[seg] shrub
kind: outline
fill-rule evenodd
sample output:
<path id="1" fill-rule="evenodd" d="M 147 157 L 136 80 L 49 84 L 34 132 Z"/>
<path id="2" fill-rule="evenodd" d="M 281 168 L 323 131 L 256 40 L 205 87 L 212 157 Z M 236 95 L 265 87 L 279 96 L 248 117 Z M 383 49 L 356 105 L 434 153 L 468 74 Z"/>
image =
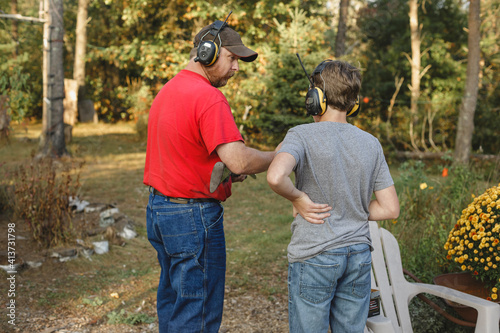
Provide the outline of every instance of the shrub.
<path id="1" fill-rule="evenodd" d="M 468 271 L 479 280 L 483 282 L 491 290 L 489 300 L 498 300 L 498 288 L 500 288 L 500 193 L 500 184 L 499 184 L 488 189 L 482 194 L 474 199 L 462 212 L 460 218 L 450 231 L 449 235 L 444 247 L 448 252 L 447 259 L 456 262 L 462 271 Z"/>
<path id="2" fill-rule="evenodd" d="M 136 126 L 135 124 L 137 134 L 140 140 L 143 141 L 147 141 L 148 123 L 148 118 L 149 114 L 138 115 L 137 119 Z"/>
<path id="3" fill-rule="evenodd" d="M 400 176 L 396 178 L 396 186 L 401 208 L 400 217 L 395 221 L 385 221 L 380 224 L 393 233 L 398 240 L 401 250 L 403 266 L 427 283 L 431 283 L 434 276 L 448 272 L 450 268 L 450 263 L 446 258 L 446 253 L 442 247 L 448 236 L 449 231 L 455 224 L 459 216 L 463 203 L 468 201 L 475 189 L 482 185 L 481 174 L 469 168 L 458 166 L 450 167 L 448 172 L 449 176 L 445 177 L 441 175 L 432 174 L 422 161 L 410 161 L 403 163 L 400 167 Z"/>
<path id="4" fill-rule="evenodd" d="M 21 165 L 13 172 L 11 181 L 13 185 L 12 204 L 15 215 L 27 222 L 34 238 L 39 244 L 45 247 L 56 246 L 73 238 L 72 221 L 72 213 L 69 203 L 69 198 L 76 195 L 80 187 L 79 176 L 83 163 L 71 163 L 65 164 L 47 157 L 38 159 L 33 158 L 25 165 Z"/>

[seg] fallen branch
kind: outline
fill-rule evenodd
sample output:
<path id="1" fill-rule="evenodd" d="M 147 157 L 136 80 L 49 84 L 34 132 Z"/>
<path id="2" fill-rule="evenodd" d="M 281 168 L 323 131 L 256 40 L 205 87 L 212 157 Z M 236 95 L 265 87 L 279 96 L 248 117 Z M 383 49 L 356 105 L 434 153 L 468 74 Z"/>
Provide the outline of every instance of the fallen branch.
<path id="1" fill-rule="evenodd" d="M 426 152 L 404 151 L 397 151 L 395 155 L 399 158 L 418 159 L 438 159 L 442 158 L 445 154 L 444 152 Z M 476 159 L 483 160 L 492 160 L 499 159 L 500 155 L 486 154 L 471 154 L 471 157 Z"/>

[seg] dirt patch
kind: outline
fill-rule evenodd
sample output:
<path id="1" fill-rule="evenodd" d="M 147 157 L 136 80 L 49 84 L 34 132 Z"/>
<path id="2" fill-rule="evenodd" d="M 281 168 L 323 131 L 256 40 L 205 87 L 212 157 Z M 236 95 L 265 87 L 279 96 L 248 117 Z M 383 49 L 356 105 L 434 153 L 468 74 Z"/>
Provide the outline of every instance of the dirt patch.
<path id="1" fill-rule="evenodd" d="M 80 256 L 72 260 L 63 262 L 52 256 L 31 239 L 30 232 L 24 223 L 15 222 L 15 241 L 16 263 L 23 263 L 15 275 L 14 291 L 16 296 L 10 295 L 4 288 L 0 297 L 3 310 L 0 331 L 5 332 L 36 332 L 49 333 L 53 332 L 98 333 L 158 332 L 156 313 L 156 287 L 159 275 L 159 266 L 154 255 L 154 251 L 143 235 L 121 244 L 117 243 L 112 245 L 110 253 L 92 256 L 93 260 Z M 285 295 L 271 297 L 262 295 L 258 291 L 246 292 L 227 289 L 224 306 L 224 314 L 220 333 L 241 332 L 288 332 L 287 300 Z M 2 265 L 6 264 L 8 224 L 14 222 L 4 213 L 0 218 L 0 231 L 2 238 L 0 252 L 4 253 Z M 9 312 L 8 306 L 11 300 L 15 300 L 15 325 L 9 324 L 6 316 Z M 40 267 L 29 267 L 27 262 L 43 262 Z M 2 268 L 0 278 L 4 280 L 13 274 L 6 273 Z M 135 325 L 123 323 L 131 318 L 139 321 Z"/>

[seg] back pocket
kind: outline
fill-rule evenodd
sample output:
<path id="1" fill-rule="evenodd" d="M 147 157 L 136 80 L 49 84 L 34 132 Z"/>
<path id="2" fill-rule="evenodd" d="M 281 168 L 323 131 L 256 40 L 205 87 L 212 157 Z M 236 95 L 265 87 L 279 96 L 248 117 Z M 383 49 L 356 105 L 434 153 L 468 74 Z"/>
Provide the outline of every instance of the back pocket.
<path id="1" fill-rule="evenodd" d="M 172 212 L 157 212 L 158 225 L 164 245 L 165 250 L 170 256 L 181 257 L 194 256 L 200 249 L 200 241 L 196 226 L 193 210 L 188 208 L 187 210 Z"/>

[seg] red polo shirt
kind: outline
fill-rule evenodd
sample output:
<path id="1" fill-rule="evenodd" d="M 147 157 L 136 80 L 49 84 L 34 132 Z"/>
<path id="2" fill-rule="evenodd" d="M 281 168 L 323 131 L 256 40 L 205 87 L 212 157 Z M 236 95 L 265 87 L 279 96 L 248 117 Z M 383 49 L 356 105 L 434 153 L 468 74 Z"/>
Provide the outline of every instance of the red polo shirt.
<path id="1" fill-rule="evenodd" d="M 156 97 L 149 112 L 147 150 L 143 183 L 153 187 L 165 195 L 173 197 L 192 198 L 212 198 L 223 201 L 231 195 L 231 181 L 220 185 L 214 193 L 210 193 L 210 180 L 213 167 L 215 163 L 220 161 L 215 149 L 220 144 L 243 140 L 234 120 L 230 107 L 225 97 L 220 90 L 212 86 L 208 80 L 199 74 L 187 70 L 183 70 L 166 83 Z"/>

